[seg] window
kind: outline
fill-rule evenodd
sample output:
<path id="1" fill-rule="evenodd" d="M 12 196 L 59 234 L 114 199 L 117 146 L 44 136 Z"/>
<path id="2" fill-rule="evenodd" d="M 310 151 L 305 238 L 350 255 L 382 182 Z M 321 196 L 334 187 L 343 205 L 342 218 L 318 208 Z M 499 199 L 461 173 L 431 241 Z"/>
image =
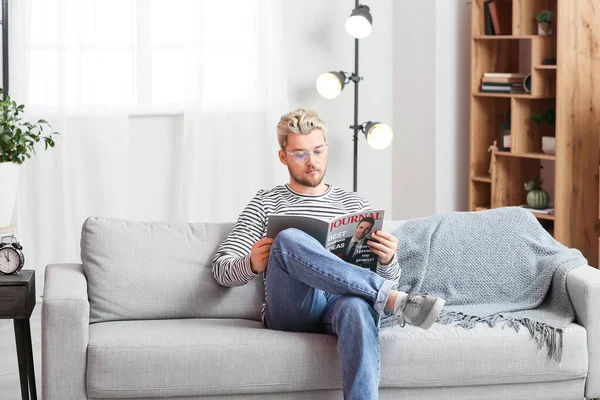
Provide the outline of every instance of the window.
<path id="1" fill-rule="evenodd" d="M 232 104 L 247 105 L 257 101 L 259 65 L 259 20 L 258 0 L 32 0 L 31 25 L 29 48 L 29 101 L 31 105 L 49 106 L 63 104 L 68 107 L 125 106 L 132 110 L 181 109 L 185 101 L 199 101 L 204 105 Z"/>

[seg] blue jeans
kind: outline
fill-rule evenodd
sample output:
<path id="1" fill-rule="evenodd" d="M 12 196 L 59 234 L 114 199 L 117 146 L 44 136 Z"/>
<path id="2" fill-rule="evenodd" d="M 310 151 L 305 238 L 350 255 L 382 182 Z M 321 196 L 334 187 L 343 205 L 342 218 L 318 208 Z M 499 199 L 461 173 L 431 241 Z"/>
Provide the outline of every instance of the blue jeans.
<path id="1" fill-rule="evenodd" d="M 265 322 L 269 329 L 294 332 L 325 333 L 339 337 L 337 347 L 342 367 L 344 399 L 378 399 L 378 391 L 380 364 L 379 319 L 383 314 L 390 290 L 396 287 L 397 283 L 386 279 L 367 269 L 348 264 L 327 250 L 312 237 L 297 229 L 288 229 L 278 234 L 273 243 L 266 273 L 266 295 Z"/>

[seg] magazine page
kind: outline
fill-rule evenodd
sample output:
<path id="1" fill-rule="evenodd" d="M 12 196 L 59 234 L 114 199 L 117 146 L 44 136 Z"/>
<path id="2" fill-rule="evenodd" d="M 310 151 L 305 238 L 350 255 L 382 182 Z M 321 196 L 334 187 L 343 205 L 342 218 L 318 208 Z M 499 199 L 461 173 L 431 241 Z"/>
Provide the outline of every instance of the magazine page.
<path id="1" fill-rule="evenodd" d="M 267 228 L 266 237 L 273 238 L 280 232 L 289 228 L 296 228 L 303 231 L 311 236 L 324 246 L 327 238 L 329 224 L 327 221 L 313 217 L 305 216 L 285 215 L 277 214 L 270 214 L 267 219 Z"/>
<path id="2" fill-rule="evenodd" d="M 348 214 L 334 219 L 329 223 L 329 232 L 325 247 L 333 253 L 345 261 L 358 266 L 370 269 L 375 272 L 377 264 L 377 255 L 371 251 L 367 243 L 368 240 L 375 240 L 371 238 L 371 233 L 382 229 L 384 214 L 384 210 L 367 210 L 352 214 Z"/>

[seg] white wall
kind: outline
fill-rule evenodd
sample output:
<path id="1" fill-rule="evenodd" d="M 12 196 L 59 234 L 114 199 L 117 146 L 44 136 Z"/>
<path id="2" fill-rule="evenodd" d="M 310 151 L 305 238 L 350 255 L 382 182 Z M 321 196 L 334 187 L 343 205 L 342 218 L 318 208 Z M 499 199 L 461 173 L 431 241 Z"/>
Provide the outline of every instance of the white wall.
<path id="1" fill-rule="evenodd" d="M 468 209 L 469 149 L 470 79 L 470 5 L 463 1 L 449 0 L 437 0 L 436 5 L 436 103 L 435 115 L 436 131 L 436 205 L 435 212 L 441 212 Z"/>
<path id="2" fill-rule="evenodd" d="M 414 218 L 451 210 L 466 210 L 468 202 L 469 68 L 470 7 L 465 1 L 447 0 L 427 0 L 419 2 L 396 2 L 393 9 L 394 21 L 393 27 L 394 129 L 396 136 L 393 151 L 393 214 L 396 219 Z"/>
<path id="3" fill-rule="evenodd" d="M 393 144 L 386 150 L 376 151 L 369 148 L 363 135 L 359 139 L 359 164 L 358 191 L 369 198 L 372 206 L 388 210 L 387 218 L 400 219 L 424 216 L 443 211 L 467 209 L 468 183 L 469 81 L 470 68 L 469 51 L 470 7 L 462 0 L 426 0 L 419 2 L 373 0 L 364 2 L 370 6 L 373 17 L 373 33 L 360 41 L 360 75 L 364 77 L 359 91 L 359 121 L 376 120 L 389 123 L 393 127 L 395 135 Z M 286 67 L 290 107 L 303 106 L 317 110 L 329 125 L 330 155 L 326 180 L 348 190 L 352 190 L 353 143 L 351 126 L 353 119 L 353 84 L 349 84 L 337 99 L 327 100 L 320 97 L 315 90 L 315 78 L 322 72 L 332 70 L 353 71 L 355 41 L 345 32 L 344 22 L 355 4 L 353 0 L 306 0 L 301 3 L 284 1 L 284 42 L 286 46 Z M 182 129 L 182 116 L 131 117 L 131 148 L 130 179 L 132 191 L 129 214 L 141 220 L 172 220 L 174 205 L 169 203 L 171 186 L 162 173 L 172 168 L 177 146 L 176 133 Z M 277 121 L 273 121 L 273 140 L 276 140 L 274 127 Z"/>
<path id="4" fill-rule="evenodd" d="M 435 19 L 431 17 L 435 12 L 435 3 L 431 0 L 427 1 L 397 2 L 394 6 L 393 51 L 394 77 L 394 124 L 393 128 L 396 135 L 393 148 L 393 214 L 396 219 L 403 219 L 431 214 L 435 208 L 435 117 L 435 96 L 436 92 L 435 79 Z"/>
<path id="5" fill-rule="evenodd" d="M 332 70 L 341 70 L 352 72 L 354 67 L 354 39 L 345 32 L 344 23 L 354 7 L 354 0 L 305 0 L 301 2 L 283 2 L 286 67 L 290 107 L 302 106 L 316 110 L 329 126 L 329 163 L 326 181 L 352 191 L 353 146 L 352 131 L 349 127 L 353 122 L 353 84 L 349 84 L 337 99 L 327 100 L 320 97 L 315 88 L 316 79 L 320 73 Z M 182 129 L 182 116 L 139 116 L 131 118 L 130 178 L 132 193 L 129 208 L 131 215 L 140 220 L 170 220 L 173 214 L 172 205 L 169 201 L 170 182 L 166 181 L 161 172 L 171 170 L 176 152 L 176 132 Z M 366 2 L 370 6 L 373 17 L 373 30 L 371 36 L 360 41 L 359 74 L 365 78 L 360 84 L 359 101 L 359 123 L 370 120 L 392 123 L 392 20 L 393 0 L 371 0 Z M 392 178 L 392 147 L 382 151 L 371 150 L 363 134 L 359 141 L 359 155 L 358 191 L 369 199 L 372 206 L 392 210 L 391 186 Z M 272 140 L 276 140 L 275 126 L 278 121 L 273 121 Z"/>

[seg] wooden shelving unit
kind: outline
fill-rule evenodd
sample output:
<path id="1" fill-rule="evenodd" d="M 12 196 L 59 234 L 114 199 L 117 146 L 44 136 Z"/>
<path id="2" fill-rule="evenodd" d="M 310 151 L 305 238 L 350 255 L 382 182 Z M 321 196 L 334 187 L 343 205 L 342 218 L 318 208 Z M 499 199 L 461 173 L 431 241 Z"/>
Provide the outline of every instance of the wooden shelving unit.
<path id="1" fill-rule="evenodd" d="M 534 213 L 541 223 L 564 245 L 581 249 L 591 265 L 598 267 L 600 261 L 600 188 L 598 183 L 600 172 L 600 74 L 598 68 L 600 29 L 591 28 L 600 26 L 600 11 L 595 0 L 504 0 L 512 6 L 512 35 L 485 36 L 484 0 L 472 0 L 470 160 L 469 191 L 469 208 L 473 211 L 490 208 L 521 205 L 526 202 L 525 179 L 540 176 L 542 165 L 555 172 L 545 177 L 555 208 L 554 215 Z M 485 93 L 480 92 L 482 75 L 487 72 L 507 72 L 531 74 L 531 93 L 519 94 Z M 530 120 L 531 114 L 545 111 L 549 106 L 556 109 L 556 155 L 542 153 L 542 136 L 552 135 L 551 128 L 546 125 L 541 127 Z M 501 125 L 510 111 L 511 137 L 511 149 L 505 152 L 490 152 L 489 148 L 495 141 L 499 141 Z M 536 13 L 547 8 L 554 12 L 553 36 L 538 36 Z M 556 58 L 558 65 L 543 65 L 544 58 Z"/>
<path id="2" fill-rule="evenodd" d="M 474 181 L 482 182 L 491 183 L 491 176 L 487 175 L 488 176 L 473 176 L 471 179 Z"/>
<path id="3" fill-rule="evenodd" d="M 550 220 L 554 221 L 555 219 L 554 215 L 550 215 L 538 213 L 533 213 L 538 219 L 545 220 Z"/>
<path id="4" fill-rule="evenodd" d="M 475 92 L 471 94 L 476 97 L 483 97 L 506 98 L 510 98 L 533 99 L 553 99 L 556 97 L 553 95 L 543 95 L 521 94 L 513 94 L 493 93 Z"/>
<path id="5" fill-rule="evenodd" d="M 555 155 L 538 152 L 526 152 L 520 153 L 499 151 L 495 153 L 495 157 L 514 157 L 534 159 L 545 160 L 550 160 L 554 161 L 556 159 Z"/>

